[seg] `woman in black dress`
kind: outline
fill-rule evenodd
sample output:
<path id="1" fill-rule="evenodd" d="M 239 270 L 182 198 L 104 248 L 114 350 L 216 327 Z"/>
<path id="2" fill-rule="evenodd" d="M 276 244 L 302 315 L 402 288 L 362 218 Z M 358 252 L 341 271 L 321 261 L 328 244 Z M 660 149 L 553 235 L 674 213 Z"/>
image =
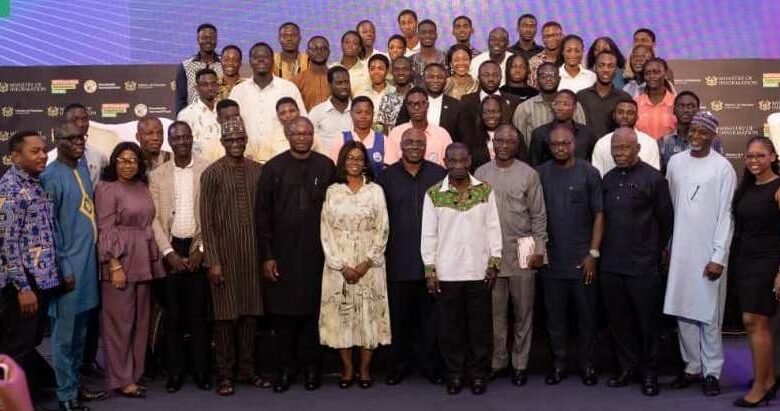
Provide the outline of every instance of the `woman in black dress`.
<path id="1" fill-rule="evenodd" d="M 749 393 L 733 402 L 737 407 L 753 407 L 774 397 L 776 388 L 773 366 L 773 341 L 770 326 L 770 319 L 775 312 L 780 292 L 780 204 L 774 197 L 780 186 L 780 170 L 777 153 L 770 138 L 754 137 L 748 143 L 745 155 L 746 167 L 742 180 L 734 195 L 733 210 L 735 221 L 735 230 L 732 245 L 732 275 L 735 281 L 752 354 L 754 370 L 754 381 Z"/>

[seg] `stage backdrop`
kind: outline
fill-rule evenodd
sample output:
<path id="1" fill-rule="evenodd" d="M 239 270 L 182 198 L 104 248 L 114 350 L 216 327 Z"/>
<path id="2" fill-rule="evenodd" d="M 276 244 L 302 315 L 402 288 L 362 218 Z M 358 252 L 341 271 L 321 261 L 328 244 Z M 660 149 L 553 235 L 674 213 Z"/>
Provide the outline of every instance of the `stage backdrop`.
<path id="1" fill-rule="evenodd" d="M 148 113 L 172 120 L 173 82 L 176 66 L 172 65 L 0 67 L 0 153 L 3 157 L 2 171 L 9 165 L 7 140 L 14 131 L 29 129 L 39 130 L 52 142 L 52 128 L 60 122 L 63 108 L 73 102 L 79 102 L 88 107 L 93 121 L 91 127 L 95 136 L 103 136 L 108 132 L 116 140 L 133 139 L 135 121 Z M 780 60 L 679 60 L 670 62 L 676 77 L 677 90 L 691 90 L 701 97 L 702 107 L 717 113 L 721 119 L 720 134 L 724 141 L 725 153 L 738 170 L 742 171 L 742 155 L 747 137 L 756 134 L 769 134 L 765 122 L 769 113 L 780 111 Z"/>

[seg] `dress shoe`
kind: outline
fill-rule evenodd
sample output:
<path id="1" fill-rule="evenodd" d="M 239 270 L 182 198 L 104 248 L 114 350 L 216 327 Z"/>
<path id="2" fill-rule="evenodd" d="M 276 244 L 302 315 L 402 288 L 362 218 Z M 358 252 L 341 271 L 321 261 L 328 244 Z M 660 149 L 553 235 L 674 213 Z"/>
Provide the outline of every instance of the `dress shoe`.
<path id="1" fill-rule="evenodd" d="M 624 387 L 634 382 L 636 377 L 633 370 L 624 370 L 619 374 L 608 379 L 607 384 L 608 387 L 617 388 Z"/>
<path id="2" fill-rule="evenodd" d="M 368 389 L 372 387 L 373 383 L 373 380 L 369 378 L 370 379 L 365 379 L 359 378 L 358 380 L 358 384 L 360 388 L 364 389 Z"/>
<path id="3" fill-rule="evenodd" d="M 346 389 L 350 388 L 353 384 L 355 380 L 354 376 L 353 378 L 347 379 L 340 379 L 339 382 L 339 387 L 342 389 Z"/>
<path id="4" fill-rule="evenodd" d="M 660 390 L 657 377 L 655 376 L 646 376 L 643 380 L 641 384 L 641 392 L 646 396 L 656 396 L 659 394 Z"/>
<path id="5" fill-rule="evenodd" d="M 388 385 L 397 385 L 401 383 L 405 379 L 408 374 L 407 370 L 403 368 L 398 368 L 391 371 L 386 378 L 385 383 Z"/>
<path id="6" fill-rule="evenodd" d="M 463 387 L 463 384 L 461 380 L 462 379 L 456 378 L 450 380 L 447 384 L 446 390 L 447 394 L 452 395 L 456 395 L 460 393 Z"/>
<path id="7" fill-rule="evenodd" d="M 676 389 L 682 389 L 686 388 L 695 383 L 701 380 L 701 376 L 696 374 L 690 374 L 683 372 L 670 384 L 671 388 Z"/>
<path id="8" fill-rule="evenodd" d="M 427 377 L 430 384 L 435 385 L 443 385 L 444 383 L 444 378 L 440 375 L 430 375 Z"/>
<path id="9" fill-rule="evenodd" d="M 501 377 L 505 377 L 509 375 L 509 369 L 508 367 L 504 367 L 504 368 L 492 370 L 490 375 L 489 380 L 493 381 L 494 380 Z"/>
<path id="10" fill-rule="evenodd" d="M 319 371 L 308 371 L 305 376 L 304 389 L 308 391 L 313 391 L 318 389 L 321 385 L 321 375 Z"/>
<path id="11" fill-rule="evenodd" d="M 177 392 L 181 389 L 183 382 L 183 377 L 179 374 L 172 374 L 167 378 L 166 385 L 166 391 L 169 393 L 173 393 Z"/>
<path id="12" fill-rule="evenodd" d="M 511 380 L 512 384 L 516 386 L 522 386 L 526 385 L 527 381 L 527 374 L 526 370 L 524 370 L 514 369 L 512 373 Z"/>
<path id="13" fill-rule="evenodd" d="M 733 402 L 733 406 L 740 408 L 756 408 L 764 404 L 768 407 L 770 400 L 774 398 L 775 394 L 771 387 L 765 394 L 762 398 L 755 402 L 751 402 L 747 401 L 744 397 L 739 398 Z"/>
<path id="14" fill-rule="evenodd" d="M 702 385 L 702 389 L 705 396 L 718 396 L 721 392 L 718 379 L 715 377 L 710 375 L 705 378 Z"/>
<path id="15" fill-rule="evenodd" d="M 207 391 L 212 389 L 212 384 L 209 376 L 204 373 L 196 373 L 193 375 L 193 379 L 197 387 L 201 390 Z"/>
<path id="16" fill-rule="evenodd" d="M 598 384 L 598 378 L 595 369 L 591 368 L 586 368 L 588 369 L 583 370 L 581 374 L 581 378 L 584 385 L 588 386 L 592 386 Z"/>
<path id="17" fill-rule="evenodd" d="M 59 411 L 89 411 L 90 409 L 82 404 L 77 400 L 68 400 L 70 401 L 59 402 Z"/>
<path id="18" fill-rule="evenodd" d="M 288 373 L 280 373 L 277 377 L 274 383 L 273 388 L 273 392 L 278 393 L 282 393 L 288 391 L 290 387 L 291 383 L 291 375 Z"/>
<path id="19" fill-rule="evenodd" d="M 105 371 L 98 363 L 94 361 L 88 364 L 84 364 L 80 367 L 79 372 L 82 376 L 95 379 L 103 379 L 105 376 Z"/>
<path id="20" fill-rule="evenodd" d="M 566 370 L 558 368 L 554 368 L 545 378 L 545 385 L 555 385 L 559 384 L 562 380 L 566 378 L 567 374 Z"/>
<path id="21" fill-rule="evenodd" d="M 481 395 L 485 393 L 487 389 L 487 384 L 485 380 L 481 379 L 474 379 L 471 383 L 471 390 L 474 395 Z"/>
<path id="22" fill-rule="evenodd" d="M 82 402 L 98 401 L 102 401 L 108 399 L 108 393 L 105 391 L 96 390 L 98 391 L 93 391 L 81 385 L 78 392 L 78 400 Z"/>

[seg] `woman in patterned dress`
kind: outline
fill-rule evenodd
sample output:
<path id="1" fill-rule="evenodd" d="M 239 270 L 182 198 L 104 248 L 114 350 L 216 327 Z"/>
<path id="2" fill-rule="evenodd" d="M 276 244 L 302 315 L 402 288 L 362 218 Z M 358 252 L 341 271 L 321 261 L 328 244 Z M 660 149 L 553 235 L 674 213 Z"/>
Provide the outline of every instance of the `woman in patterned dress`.
<path id="1" fill-rule="evenodd" d="M 361 142 L 350 141 L 343 146 L 339 153 L 337 164 L 337 182 L 328 189 L 321 219 L 321 236 L 325 258 L 319 326 L 321 344 L 338 349 L 343 365 L 340 383 L 340 388 L 350 388 L 356 376 L 352 359 L 353 347 L 360 347 L 360 368 L 357 377 L 361 388 L 369 388 L 372 384 L 370 373 L 370 364 L 373 351 L 380 344 L 387 345 L 391 340 L 384 254 L 388 235 L 388 217 L 383 191 L 379 185 L 375 184 L 366 149 Z"/>

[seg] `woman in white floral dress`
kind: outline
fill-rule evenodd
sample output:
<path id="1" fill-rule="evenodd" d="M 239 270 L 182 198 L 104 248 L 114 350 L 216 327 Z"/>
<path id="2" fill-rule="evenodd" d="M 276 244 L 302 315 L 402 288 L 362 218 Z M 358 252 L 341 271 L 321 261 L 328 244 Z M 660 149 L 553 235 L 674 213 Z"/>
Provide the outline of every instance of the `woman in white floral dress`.
<path id="1" fill-rule="evenodd" d="M 339 153 L 337 164 L 337 182 L 328 189 L 321 219 L 321 236 L 325 256 L 319 324 L 320 338 L 322 344 L 339 350 L 343 366 L 340 383 L 341 388 L 351 387 L 356 375 L 352 360 L 353 348 L 360 347 L 360 367 L 357 376 L 359 385 L 363 388 L 369 388 L 372 384 L 370 373 L 370 363 L 373 351 L 379 344 L 388 345 L 391 339 L 384 254 L 388 235 L 388 219 L 384 195 L 381 187 L 373 182 L 373 173 L 368 161 L 368 153 L 361 142 L 350 141 L 343 146 Z"/>

